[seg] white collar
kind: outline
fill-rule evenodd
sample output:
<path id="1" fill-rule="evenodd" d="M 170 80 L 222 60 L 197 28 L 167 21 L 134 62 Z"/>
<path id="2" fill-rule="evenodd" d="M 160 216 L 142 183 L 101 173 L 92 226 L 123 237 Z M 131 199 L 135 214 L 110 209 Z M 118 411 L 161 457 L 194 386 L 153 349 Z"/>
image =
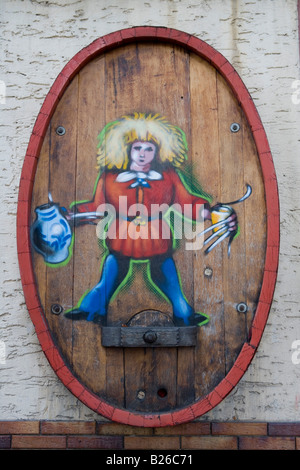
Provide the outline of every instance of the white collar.
<path id="1" fill-rule="evenodd" d="M 127 182 L 133 179 L 139 178 L 144 179 L 154 180 L 158 180 L 162 179 L 162 175 L 156 171 L 155 170 L 151 170 L 147 173 L 143 172 L 139 172 L 131 170 L 132 171 L 127 171 L 119 173 L 115 181 L 118 182 Z"/>

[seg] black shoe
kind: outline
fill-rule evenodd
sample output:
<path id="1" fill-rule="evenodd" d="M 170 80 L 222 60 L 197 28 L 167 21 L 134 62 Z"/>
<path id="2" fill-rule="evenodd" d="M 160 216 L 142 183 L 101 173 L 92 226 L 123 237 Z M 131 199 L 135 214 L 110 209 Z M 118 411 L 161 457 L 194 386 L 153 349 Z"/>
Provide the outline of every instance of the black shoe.
<path id="1" fill-rule="evenodd" d="M 64 316 L 73 320 L 86 320 L 89 313 L 75 308 L 65 313 Z"/>
<path id="2" fill-rule="evenodd" d="M 196 313 L 195 313 L 192 318 L 191 323 L 194 325 L 198 326 L 202 326 L 208 323 L 209 321 L 209 316 L 205 314 L 201 313 L 202 314 Z"/>
<path id="3" fill-rule="evenodd" d="M 65 317 L 76 321 L 81 320 L 87 320 L 90 312 L 86 312 L 82 310 L 75 308 L 65 313 Z M 95 314 L 93 320 L 89 320 L 100 325 L 105 326 L 106 324 L 106 315 L 101 315 Z"/>
<path id="4" fill-rule="evenodd" d="M 195 313 L 188 317 L 188 325 L 186 325 L 183 319 L 183 318 L 178 317 L 174 317 L 174 320 L 175 326 L 181 326 L 179 327 L 188 326 L 202 326 L 209 322 L 209 316 L 205 314 Z"/>

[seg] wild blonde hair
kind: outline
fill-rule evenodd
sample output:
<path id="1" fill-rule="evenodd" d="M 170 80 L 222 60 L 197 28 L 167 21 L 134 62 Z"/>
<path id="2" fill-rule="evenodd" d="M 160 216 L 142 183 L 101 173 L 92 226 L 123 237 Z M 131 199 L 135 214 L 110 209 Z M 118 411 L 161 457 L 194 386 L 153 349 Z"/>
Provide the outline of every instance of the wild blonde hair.
<path id="1" fill-rule="evenodd" d="M 170 163 L 175 167 L 180 167 L 187 157 L 187 145 L 185 133 L 180 128 L 169 123 L 166 118 L 158 114 L 136 112 L 132 114 L 123 116 L 115 121 L 108 123 L 101 132 L 98 137 L 99 142 L 97 148 L 97 159 L 98 169 L 102 168 L 124 170 L 128 167 L 129 157 L 128 146 L 137 141 L 149 141 L 155 143 L 158 148 L 157 159 L 162 163 Z"/>

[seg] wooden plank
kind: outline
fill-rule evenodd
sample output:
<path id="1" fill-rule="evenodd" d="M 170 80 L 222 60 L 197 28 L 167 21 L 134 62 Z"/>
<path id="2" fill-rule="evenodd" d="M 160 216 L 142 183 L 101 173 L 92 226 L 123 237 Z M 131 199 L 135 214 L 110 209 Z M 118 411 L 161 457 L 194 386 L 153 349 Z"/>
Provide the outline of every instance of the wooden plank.
<path id="1" fill-rule="evenodd" d="M 72 340 L 72 369 L 80 380 L 93 392 L 101 397 L 105 396 L 106 388 L 106 352 L 103 348 L 101 342 L 101 326 L 94 323 L 85 321 L 81 322 L 73 322 L 69 318 L 69 322 L 73 323 Z"/>
<path id="2" fill-rule="evenodd" d="M 247 338 L 250 331 L 252 322 L 257 306 L 261 288 L 265 261 L 267 229 L 266 224 L 266 212 L 265 191 L 262 176 L 262 172 L 259 161 L 255 144 L 251 131 L 247 122 L 242 125 L 248 130 L 244 134 L 243 148 L 244 156 L 244 163 L 245 181 L 251 184 L 253 191 L 251 196 L 245 204 L 245 244 L 246 262 L 247 288 L 245 300 L 247 307 L 247 312 L 245 313 L 247 328 Z"/>
<path id="3" fill-rule="evenodd" d="M 195 251 L 194 262 L 194 272 L 195 304 L 198 311 L 208 314 L 210 318 L 209 323 L 200 328 L 198 332 L 198 342 L 195 354 L 195 368 L 194 377 L 197 397 L 202 396 L 209 392 L 224 376 L 225 372 L 224 361 L 224 342 L 223 277 L 222 260 L 224 255 L 223 245 L 205 255 L 203 249 Z M 205 191 L 212 196 L 212 206 L 222 199 L 220 160 L 220 146 L 218 116 L 217 72 L 209 63 L 195 55 L 191 55 L 191 66 L 190 70 L 191 78 L 192 153 L 196 177 Z M 204 227 L 209 227 L 211 223 L 207 222 Z M 203 238 L 207 239 L 211 232 Z"/>
<path id="4" fill-rule="evenodd" d="M 188 149 L 188 162 L 183 165 L 192 164 L 192 141 L 191 120 L 192 122 L 191 107 L 190 72 L 190 54 L 179 48 L 174 48 L 174 67 L 173 71 L 174 75 L 173 84 L 174 90 L 170 89 L 169 100 L 171 96 L 176 96 L 177 99 L 172 99 L 169 106 L 172 110 L 172 117 L 174 124 L 178 125 L 185 133 L 187 139 Z M 195 251 L 189 249 L 194 241 L 194 227 L 185 220 L 183 230 L 183 238 L 174 254 L 174 258 L 184 295 L 191 306 L 196 309 L 195 303 L 194 280 L 194 261 Z M 177 388 L 177 395 L 176 402 L 178 406 L 192 402 L 195 397 L 194 375 L 195 359 L 195 350 L 192 346 L 183 348 L 179 347 L 177 351 L 177 378 L 176 382 Z M 186 180 L 191 189 L 193 175 L 191 174 Z"/>
<path id="5" fill-rule="evenodd" d="M 31 217 L 31 227 L 36 218 L 35 208 L 44 204 L 48 201 L 48 191 L 49 169 L 49 158 L 50 136 L 50 127 L 48 127 L 41 150 L 37 166 L 32 196 Z M 38 292 L 42 307 L 45 312 L 46 292 L 46 274 L 47 268 L 43 257 L 32 248 L 32 256 L 35 276 L 37 280 Z"/>
<path id="6" fill-rule="evenodd" d="M 125 370 L 128 372 L 124 375 L 125 383 L 125 408 L 131 410 L 144 411 L 153 411 L 153 409 L 157 409 L 157 385 L 154 381 L 154 372 L 157 366 L 155 357 L 156 355 L 155 351 L 151 348 L 130 349 L 132 348 L 126 350 L 126 354 L 124 354 L 125 364 Z M 134 374 L 129 373 L 130 367 L 134 366 Z"/>
<path id="7" fill-rule="evenodd" d="M 78 75 L 79 86 L 78 91 L 78 115 L 74 117 L 77 121 L 76 155 L 77 155 L 75 172 L 76 180 L 76 191 L 74 201 L 78 202 L 92 200 L 94 187 L 98 174 L 96 167 L 97 143 L 97 136 L 105 124 L 105 104 L 103 99 L 105 92 L 105 60 L 103 56 L 88 64 Z M 101 345 L 101 328 L 93 322 L 81 321 L 73 321 L 73 348 L 72 359 L 74 369 L 77 375 L 83 379 L 95 393 L 106 392 L 106 354 Z M 74 271 L 73 294 L 73 306 L 77 305 L 83 295 L 99 282 L 100 269 L 104 253 L 103 247 L 99 243 L 96 233 L 96 225 L 88 224 L 75 227 L 75 238 L 73 254 Z"/>
<path id="8" fill-rule="evenodd" d="M 237 212 L 240 231 L 239 235 L 232 244 L 230 258 L 226 253 L 226 241 L 223 247 L 223 276 L 224 310 L 225 359 L 226 373 L 230 370 L 246 338 L 246 328 L 245 317 L 238 312 L 236 308 L 237 304 L 244 301 L 247 287 L 245 268 L 245 233 L 244 204 L 232 207 Z M 243 142 L 244 128 L 242 124 L 242 111 L 224 79 L 218 74 L 217 88 L 218 92 L 218 105 L 220 148 L 220 161 L 222 202 L 226 203 L 237 199 L 245 193 Z M 231 132 L 231 126 L 234 122 L 240 126 L 239 132 Z"/>
<path id="9" fill-rule="evenodd" d="M 105 83 L 106 85 L 104 98 L 106 123 L 113 121 L 127 112 L 128 101 L 128 97 L 123 89 L 123 96 L 120 87 L 126 86 L 128 95 L 130 94 L 130 80 L 124 78 L 129 75 L 135 76 L 136 60 L 137 58 L 134 51 L 125 53 L 124 60 L 120 54 L 120 50 L 114 50 L 105 55 Z M 106 349 L 106 395 L 109 401 L 113 399 L 118 405 L 125 406 L 124 369 L 124 353 L 123 349 Z M 107 321 L 108 325 L 115 320 L 123 322 L 124 318 L 118 318 L 114 313 L 114 304 L 111 302 L 109 307 Z M 129 61 L 131 65 L 128 70 L 125 64 Z M 122 47 L 121 51 L 125 51 Z M 118 297 L 115 302 L 118 302 Z M 130 75 L 129 69 L 132 73 Z"/>
<path id="10" fill-rule="evenodd" d="M 49 173 L 49 181 L 45 181 L 46 186 L 51 194 L 54 202 L 58 203 L 62 206 L 68 207 L 75 196 L 76 141 L 77 129 L 76 122 L 74 118 L 77 114 L 78 77 L 75 77 L 69 86 L 58 105 L 50 123 Z M 53 315 L 51 312 L 51 305 L 56 304 L 61 305 L 65 311 L 73 305 L 73 262 L 72 258 L 68 262 L 57 265 L 48 265 L 46 279 L 46 294 L 45 311 L 49 326 L 64 356 L 69 363 L 72 363 L 72 324 L 62 315 Z M 56 131 L 59 126 L 63 126 L 67 132 L 63 135 L 58 135 Z"/>

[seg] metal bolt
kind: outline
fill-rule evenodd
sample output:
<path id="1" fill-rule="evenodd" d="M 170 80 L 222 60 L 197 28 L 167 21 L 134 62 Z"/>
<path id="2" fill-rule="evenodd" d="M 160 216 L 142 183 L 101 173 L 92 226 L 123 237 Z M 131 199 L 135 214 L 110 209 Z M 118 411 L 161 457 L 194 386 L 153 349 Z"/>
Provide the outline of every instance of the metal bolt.
<path id="1" fill-rule="evenodd" d="M 240 130 L 240 126 L 239 124 L 234 122 L 234 123 L 231 124 L 230 128 L 231 132 L 235 133 L 239 131 Z"/>
<path id="2" fill-rule="evenodd" d="M 236 308 L 239 313 L 246 313 L 248 309 L 248 307 L 246 303 L 242 302 L 238 304 L 237 304 Z"/>
<path id="3" fill-rule="evenodd" d="M 53 304 L 51 307 L 51 313 L 56 315 L 60 315 L 62 313 L 63 309 L 63 307 L 61 305 L 57 304 Z"/>
<path id="4" fill-rule="evenodd" d="M 212 277 L 213 271 L 211 267 L 206 267 L 204 270 L 204 276 L 207 277 Z"/>
<path id="5" fill-rule="evenodd" d="M 146 343 L 154 343 L 157 339 L 157 334 L 153 331 L 148 331 L 144 334 L 143 338 Z"/>
<path id="6" fill-rule="evenodd" d="M 62 126 L 58 126 L 56 129 L 56 134 L 60 136 L 64 135 L 66 132 L 65 128 Z"/>
<path id="7" fill-rule="evenodd" d="M 145 393 L 143 390 L 139 390 L 137 393 L 137 397 L 139 400 L 143 400 L 144 399 L 146 394 Z"/>

